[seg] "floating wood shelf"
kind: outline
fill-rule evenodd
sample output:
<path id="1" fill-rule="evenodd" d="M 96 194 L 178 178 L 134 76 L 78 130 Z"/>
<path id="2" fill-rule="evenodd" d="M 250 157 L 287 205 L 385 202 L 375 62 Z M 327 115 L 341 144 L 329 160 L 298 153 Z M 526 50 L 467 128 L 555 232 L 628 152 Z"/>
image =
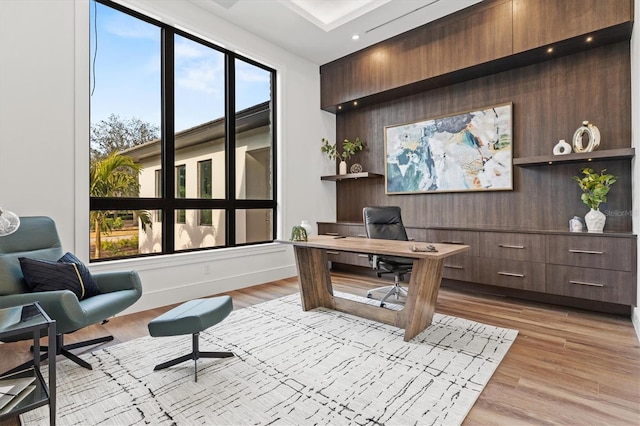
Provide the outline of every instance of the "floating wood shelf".
<path id="1" fill-rule="evenodd" d="M 529 157 L 513 158 L 513 164 L 522 167 L 533 167 L 554 164 L 559 164 L 585 162 L 611 160 L 632 159 L 635 155 L 635 148 L 625 148 L 621 149 L 615 149 L 611 150 L 595 151 L 587 153 L 575 153 L 563 155 L 552 155 Z"/>
<path id="2" fill-rule="evenodd" d="M 372 178 L 382 178 L 384 175 L 368 172 L 361 172 L 359 173 L 351 173 L 347 174 L 335 175 L 321 176 L 321 180 L 336 181 L 344 180 L 349 179 Z"/>

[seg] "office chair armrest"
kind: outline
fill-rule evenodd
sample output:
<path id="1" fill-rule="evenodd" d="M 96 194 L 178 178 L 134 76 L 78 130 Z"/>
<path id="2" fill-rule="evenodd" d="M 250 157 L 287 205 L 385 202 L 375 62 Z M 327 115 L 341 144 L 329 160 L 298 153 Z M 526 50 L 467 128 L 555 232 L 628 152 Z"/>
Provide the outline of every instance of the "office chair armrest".
<path id="1" fill-rule="evenodd" d="M 93 274 L 92 275 L 96 282 L 102 293 L 109 293 L 124 290 L 135 290 L 140 294 L 142 294 L 142 285 L 138 273 L 135 271 L 119 271 L 115 272 L 108 272 Z"/>

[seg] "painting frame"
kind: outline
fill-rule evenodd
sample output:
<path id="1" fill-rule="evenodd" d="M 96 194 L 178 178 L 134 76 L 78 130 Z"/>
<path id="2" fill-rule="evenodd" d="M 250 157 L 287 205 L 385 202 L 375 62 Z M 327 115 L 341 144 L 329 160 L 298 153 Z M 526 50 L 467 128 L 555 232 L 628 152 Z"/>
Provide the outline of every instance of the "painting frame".
<path id="1" fill-rule="evenodd" d="M 384 126 L 385 195 L 403 194 L 456 192 L 501 191 L 513 190 L 513 102 L 507 102 L 405 123 Z"/>

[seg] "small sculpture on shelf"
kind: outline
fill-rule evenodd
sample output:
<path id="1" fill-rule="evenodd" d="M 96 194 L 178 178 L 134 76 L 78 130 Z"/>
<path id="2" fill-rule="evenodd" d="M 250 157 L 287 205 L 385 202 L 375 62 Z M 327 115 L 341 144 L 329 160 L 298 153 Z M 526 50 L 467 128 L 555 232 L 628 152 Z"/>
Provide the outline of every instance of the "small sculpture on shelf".
<path id="1" fill-rule="evenodd" d="M 582 126 L 578 128 L 575 132 L 573 136 L 573 148 L 576 153 L 591 152 L 595 150 L 599 147 L 600 141 L 600 133 L 598 128 L 593 124 L 587 121 L 583 121 Z M 586 133 L 588 139 L 588 143 L 586 147 L 583 146 L 583 138 Z"/>
<path id="2" fill-rule="evenodd" d="M 339 174 L 347 174 L 347 165 L 346 160 L 349 160 L 355 153 L 364 149 L 365 143 L 357 136 L 354 142 L 350 141 L 349 139 L 344 139 L 342 146 L 342 152 L 339 151 L 337 147 L 337 143 L 331 144 L 326 138 L 322 138 L 322 144 L 321 151 L 327 154 L 330 160 L 340 159 Z"/>
<path id="3" fill-rule="evenodd" d="M 554 146 L 553 150 L 553 154 L 556 155 L 563 155 L 570 154 L 572 151 L 571 145 L 570 145 L 563 139 L 562 139 L 558 141 L 558 143 Z"/>

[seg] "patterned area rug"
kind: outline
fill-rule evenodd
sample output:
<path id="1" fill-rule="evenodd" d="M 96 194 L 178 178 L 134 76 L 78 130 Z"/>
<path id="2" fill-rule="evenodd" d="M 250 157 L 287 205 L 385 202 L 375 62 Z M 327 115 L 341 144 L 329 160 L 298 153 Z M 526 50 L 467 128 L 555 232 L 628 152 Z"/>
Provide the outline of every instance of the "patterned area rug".
<path id="1" fill-rule="evenodd" d="M 96 351 L 83 357 L 94 366 L 90 372 L 65 359 L 58 363 L 57 425 L 81 424 L 102 425 L 375 425 L 454 425 L 462 422 L 516 337 L 517 331 L 495 327 L 463 319 L 436 314 L 432 325 L 409 342 L 403 342 L 403 330 L 343 313 L 322 309 L 303 312 L 298 294 L 233 311 L 224 321 L 202 333 L 199 348 L 204 351 L 229 350 L 236 354 L 234 358 L 198 360 L 198 383 L 194 382 L 194 362 L 186 362 L 158 372 L 152 370 L 156 364 L 190 352 L 191 336 L 142 338 Z M 44 407 L 22 415 L 24 425 L 48 424 L 48 410 Z"/>

